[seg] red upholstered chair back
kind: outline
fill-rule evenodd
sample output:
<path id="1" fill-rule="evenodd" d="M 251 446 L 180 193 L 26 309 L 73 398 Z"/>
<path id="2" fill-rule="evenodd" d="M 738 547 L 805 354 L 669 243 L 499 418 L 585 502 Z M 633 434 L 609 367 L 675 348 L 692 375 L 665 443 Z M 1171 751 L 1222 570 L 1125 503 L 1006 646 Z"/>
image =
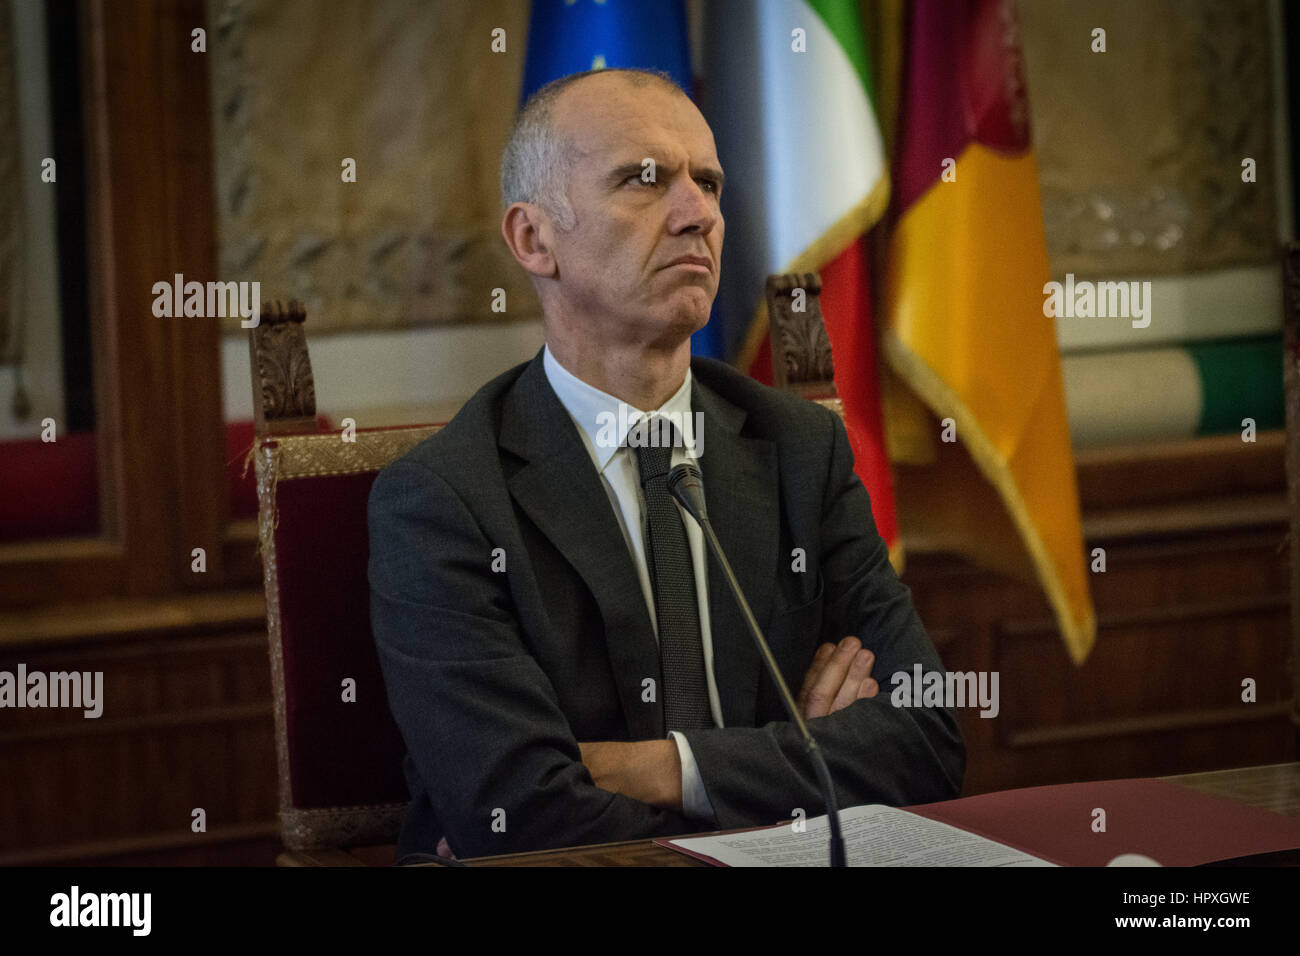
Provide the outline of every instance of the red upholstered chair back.
<path id="1" fill-rule="evenodd" d="M 291 849 L 394 843 L 408 796 L 402 773 L 403 742 L 388 707 L 369 619 L 367 502 L 371 484 L 382 467 L 437 430 L 438 425 L 357 432 L 353 442 L 344 442 L 340 434 L 259 436 L 254 443 L 258 478 L 260 535 L 267 603 L 277 742 L 281 825 L 285 844 Z"/>
<path id="2" fill-rule="evenodd" d="M 405 746 L 388 708 L 369 616 L 367 503 L 371 485 L 381 469 L 442 427 L 437 425 L 321 432 L 316 415 L 314 385 L 304 330 L 305 312 L 297 303 L 268 302 L 249 338 L 256 432 L 251 453 L 256 466 L 260 549 L 264 570 L 276 734 L 280 815 L 284 844 L 291 849 L 394 844 L 409 797 L 401 770 Z"/>

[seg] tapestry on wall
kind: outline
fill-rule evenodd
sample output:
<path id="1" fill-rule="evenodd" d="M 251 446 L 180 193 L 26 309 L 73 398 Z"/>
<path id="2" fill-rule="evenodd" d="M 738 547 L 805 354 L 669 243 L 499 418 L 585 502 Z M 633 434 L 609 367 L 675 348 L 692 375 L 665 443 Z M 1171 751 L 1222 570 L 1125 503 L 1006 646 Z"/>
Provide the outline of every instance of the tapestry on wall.
<path id="1" fill-rule="evenodd" d="M 215 166 L 218 200 L 220 279 L 260 281 L 262 298 L 296 298 L 306 303 L 313 333 L 537 318 L 541 311 L 525 273 L 511 257 L 500 234 L 499 161 L 517 105 L 526 47 L 528 6 L 503 0 L 467 4 L 458 0 L 333 0 L 211 0 L 209 14 Z M 506 52 L 492 52 L 492 30 L 505 29 Z M 506 313 L 493 312 L 494 289 L 505 290 Z M 224 331 L 239 332 L 238 319 L 230 319 Z"/>
<path id="2" fill-rule="evenodd" d="M 1089 3 L 1027 2 L 1018 3 L 1049 250 L 1054 273 L 1162 275 L 1276 261 L 1276 180 L 1283 175 L 1274 156 L 1270 25 L 1266 0 L 1095 0 Z M 1253 160 L 1254 183 L 1242 190 L 1243 161 Z"/>

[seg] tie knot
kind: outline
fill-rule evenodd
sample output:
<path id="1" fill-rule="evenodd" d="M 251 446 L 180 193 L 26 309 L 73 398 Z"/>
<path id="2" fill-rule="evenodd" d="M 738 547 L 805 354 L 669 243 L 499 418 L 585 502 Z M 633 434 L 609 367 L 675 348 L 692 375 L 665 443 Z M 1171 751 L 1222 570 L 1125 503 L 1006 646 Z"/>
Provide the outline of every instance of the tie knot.
<path id="1" fill-rule="evenodd" d="M 627 432 L 626 445 L 635 449 L 642 487 L 652 480 L 666 476 L 669 472 L 673 449 L 683 445 L 680 431 L 670 419 L 661 415 L 644 417 Z"/>

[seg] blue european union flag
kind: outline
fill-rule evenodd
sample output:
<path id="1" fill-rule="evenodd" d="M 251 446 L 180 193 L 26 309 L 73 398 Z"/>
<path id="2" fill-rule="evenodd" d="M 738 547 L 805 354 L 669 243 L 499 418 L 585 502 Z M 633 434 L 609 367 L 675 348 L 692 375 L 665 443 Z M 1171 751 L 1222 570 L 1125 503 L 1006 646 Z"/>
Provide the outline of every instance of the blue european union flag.
<path id="1" fill-rule="evenodd" d="M 663 70 L 690 96 L 693 90 L 685 0 L 533 0 L 521 102 L 548 82 L 559 77 L 598 68 L 635 68 Z M 723 331 L 716 302 L 709 323 L 692 337 L 692 353 L 726 359 Z"/>
<path id="2" fill-rule="evenodd" d="M 656 69 L 666 71 L 687 94 L 693 93 L 685 4 L 683 0 L 533 0 L 521 103 L 548 81 L 567 75 L 602 67 Z"/>

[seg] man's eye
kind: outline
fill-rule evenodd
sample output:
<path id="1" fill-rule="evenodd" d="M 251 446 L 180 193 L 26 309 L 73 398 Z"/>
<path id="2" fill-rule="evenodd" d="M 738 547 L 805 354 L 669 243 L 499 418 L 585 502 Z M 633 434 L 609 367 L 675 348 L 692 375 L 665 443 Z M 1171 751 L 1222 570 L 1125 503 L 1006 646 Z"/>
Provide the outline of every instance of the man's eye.
<path id="1" fill-rule="evenodd" d="M 628 175 L 626 182 L 634 182 L 652 186 L 654 184 L 654 180 L 647 180 L 643 179 L 643 174 L 639 173 Z"/>
<path id="2" fill-rule="evenodd" d="M 708 187 L 712 193 L 718 193 L 718 187 L 715 181 L 707 179 L 702 179 L 698 181 Z"/>

